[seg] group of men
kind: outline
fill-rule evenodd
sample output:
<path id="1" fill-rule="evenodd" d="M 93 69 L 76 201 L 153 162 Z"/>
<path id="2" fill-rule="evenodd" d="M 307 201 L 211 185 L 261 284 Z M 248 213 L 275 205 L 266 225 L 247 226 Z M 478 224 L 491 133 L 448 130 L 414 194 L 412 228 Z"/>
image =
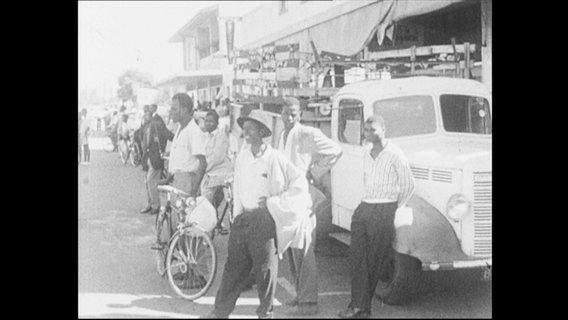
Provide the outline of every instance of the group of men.
<path id="1" fill-rule="evenodd" d="M 249 286 L 251 274 L 255 278 L 260 304 L 256 311 L 259 318 L 273 318 L 273 302 L 276 290 L 279 259 L 288 256 L 297 296 L 285 303 L 289 308 L 287 315 L 301 316 L 318 314 L 318 277 L 315 253 L 316 212 L 313 207 L 316 190 L 311 183 L 314 171 L 329 170 L 343 154 L 340 146 L 316 128 L 305 126 L 300 123 L 301 111 L 299 99 L 286 97 L 281 114 L 284 128 L 277 140 L 277 145 L 274 149 L 262 139 L 273 135 L 270 126 L 263 118 L 251 114 L 237 119 L 237 124 L 242 128 L 244 143 L 237 156 L 233 166 L 228 157 L 229 142 L 226 130 L 219 129 L 219 115 L 214 111 L 207 111 L 202 130 L 194 119 L 193 101 L 186 93 L 173 96 L 170 118 L 179 125 L 175 133 L 169 132 L 153 106 L 149 107 L 142 130 L 143 164 L 147 169 L 146 182 L 148 193 L 148 205 L 142 213 L 157 213 L 159 206 L 157 184 L 168 183 L 194 197 L 199 192 L 214 204 L 216 188 L 223 183 L 226 176 L 234 172 L 233 193 L 233 219 L 228 244 L 228 254 L 213 310 L 204 318 L 228 318 L 234 309 L 239 296 Z M 395 233 L 394 218 L 396 210 L 405 204 L 413 192 L 414 183 L 408 162 L 402 152 L 389 140 L 385 139 L 385 122 L 380 116 L 371 116 L 365 123 L 363 134 L 372 147 L 364 157 L 364 193 L 362 201 L 353 214 L 351 229 L 350 261 L 352 265 L 352 295 L 350 305 L 338 315 L 343 318 L 367 318 L 371 312 L 371 299 L 379 278 L 386 272 L 385 259 L 389 253 Z M 171 140 L 168 175 L 165 179 L 160 179 L 163 163 L 162 156 L 167 140 Z"/>
<path id="2" fill-rule="evenodd" d="M 219 114 L 214 110 L 209 110 L 205 116 L 202 129 L 197 123 L 193 116 L 193 103 L 187 94 L 178 94 L 173 97 L 169 118 L 179 126 L 174 134 L 169 130 L 161 116 L 156 113 L 158 107 L 154 104 L 145 106 L 142 126 L 135 133 L 135 138 L 140 144 L 142 152 L 142 168 L 146 173 L 145 181 L 147 193 L 147 206 L 141 210 L 141 214 L 159 214 L 160 200 L 157 186 L 161 184 L 171 184 L 175 187 L 194 196 L 199 193 L 216 206 L 215 195 L 217 190 L 232 171 L 232 166 L 228 156 L 229 145 L 227 132 L 219 129 Z M 167 142 L 171 141 L 169 161 L 166 169 L 164 160 Z"/>

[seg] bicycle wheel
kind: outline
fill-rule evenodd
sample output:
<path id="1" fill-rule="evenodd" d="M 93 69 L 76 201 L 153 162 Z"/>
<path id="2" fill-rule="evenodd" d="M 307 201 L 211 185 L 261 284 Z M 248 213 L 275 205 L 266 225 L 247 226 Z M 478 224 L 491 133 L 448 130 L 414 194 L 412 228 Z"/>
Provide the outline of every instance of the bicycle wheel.
<path id="1" fill-rule="evenodd" d="M 119 152 L 122 163 L 126 165 L 128 160 L 128 147 L 125 141 L 123 140 L 122 139 L 119 145 Z"/>
<path id="2" fill-rule="evenodd" d="M 135 167 L 139 165 L 141 161 L 141 154 L 140 149 L 137 143 L 134 143 L 132 147 L 130 149 L 130 154 L 129 156 L 130 164 Z"/>
<path id="3" fill-rule="evenodd" d="M 162 235 L 162 232 L 166 232 L 167 234 L 171 234 L 171 209 L 167 209 L 168 211 L 163 219 L 164 220 L 160 219 L 160 214 L 156 215 L 156 219 L 155 224 L 157 235 Z M 166 258 L 168 249 L 168 245 L 164 245 L 162 249 L 156 251 L 156 255 L 157 271 L 159 275 L 163 277 L 166 272 Z"/>
<path id="4" fill-rule="evenodd" d="M 217 262 L 216 251 L 208 234 L 204 230 L 197 226 L 186 228 L 182 233 L 176 232 L 171 242 L 166 259 L 166 270 L 169 282 L 171 287 L 177 295 L 186 300 L 194 300 L 202 296 L 208 291 L 212 284 L 216 273 Z"/>

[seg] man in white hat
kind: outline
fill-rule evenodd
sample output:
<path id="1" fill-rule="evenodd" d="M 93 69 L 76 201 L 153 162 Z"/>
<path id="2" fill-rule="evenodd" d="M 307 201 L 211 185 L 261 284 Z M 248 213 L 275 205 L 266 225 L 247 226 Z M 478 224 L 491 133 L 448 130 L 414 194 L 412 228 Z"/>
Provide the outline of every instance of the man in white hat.
<path id="1" fill-rule="evenodd" d="M 238 297 L 247 284 L 250 271 L 255 275 L 260 304 L 256 312 L 259 318 L 273 318 L 273 302 L 277 284 L 278 260 L 289 246 L 302 248 L 311 206 L 311 200 L 305 176 L 281 154 L 262 141 L 273 133 L 260 117 L 252 116 L 238 118 L 237 122 L 243 130 L 243 135 L 247 144 L 238 155 L 235 162 L 234 185 L 234 218 L 229 239 L 228 255 L 223 274 L 221 284 L 216 296 L 214 310 L 205 318 L 228 318 L 234 309 Z"/>
<path id="2" fill-rule="evenodd" d="M 278 149 L 300 170 L 307 181 L 313 180 L 312 171 L 323 172 L 328 172 L 342 155 L 342 150 L 338 144 L 326 136 L 317 128 L 306 126 L 300 124 L 301 114 L 300 101 L 293 97 L 286 97 L 281 116 L 284 127 L 279 140 Z M 310 184 L 310 191 L 314 205 L 309 222 L 310 233 L 306 233 L 305 245 L 303 249 L 295 248 L 289 248 L 287 253 L 296 291 L 296 297 L 285 304 L 294 308 L 287 314 L 297 316 L 313 315 L 318 313 L 318 288 L 315 249 L 316 222 L 318 197 L 323 200 L 323 194 Z"/>

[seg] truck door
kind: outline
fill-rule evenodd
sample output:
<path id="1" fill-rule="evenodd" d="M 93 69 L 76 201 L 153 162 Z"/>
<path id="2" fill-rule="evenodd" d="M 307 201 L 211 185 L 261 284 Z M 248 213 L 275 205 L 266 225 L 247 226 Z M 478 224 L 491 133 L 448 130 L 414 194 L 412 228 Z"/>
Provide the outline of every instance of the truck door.
<path id="1" fill-rule="evenodd" d="M 357 98 L 351 97 L 339 97 L 334 104 L 333 119 L 336 120 L 332 128 L 332 136 L 340 145 L 343 151 L 343 155 L 332 170 L 332 223 L 345 229 L 350 230 L 351 218 L 354 210 L 359 203 L 363 193 L 363 157 L 364 153 L 363 140 L 363 127 L 364 123 L 363 102 Z"/>

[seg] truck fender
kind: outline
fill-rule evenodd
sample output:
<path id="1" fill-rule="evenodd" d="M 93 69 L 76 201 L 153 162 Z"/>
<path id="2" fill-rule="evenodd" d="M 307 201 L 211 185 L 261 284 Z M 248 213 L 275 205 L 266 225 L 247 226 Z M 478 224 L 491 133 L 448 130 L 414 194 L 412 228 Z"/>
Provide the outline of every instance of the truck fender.
<path id="1" fill-rule="evenodd" d="M 421 197 L 414 195 L 405 205 L 413 210 L 407 214 L 411 214 L 410 218 L 401 219 L 398 216 L 395 220 L 396 234 L 393 246 L 394 250 L 400 253 L 412 256 L 418 259 L 423 263 L 436 262 L 443 262 L 467 259 L 467 255 L 464 254 L 457 236 L 453 228 L 443 214 Z M 405 223 L 396 222 L 405 219 Z"/>

